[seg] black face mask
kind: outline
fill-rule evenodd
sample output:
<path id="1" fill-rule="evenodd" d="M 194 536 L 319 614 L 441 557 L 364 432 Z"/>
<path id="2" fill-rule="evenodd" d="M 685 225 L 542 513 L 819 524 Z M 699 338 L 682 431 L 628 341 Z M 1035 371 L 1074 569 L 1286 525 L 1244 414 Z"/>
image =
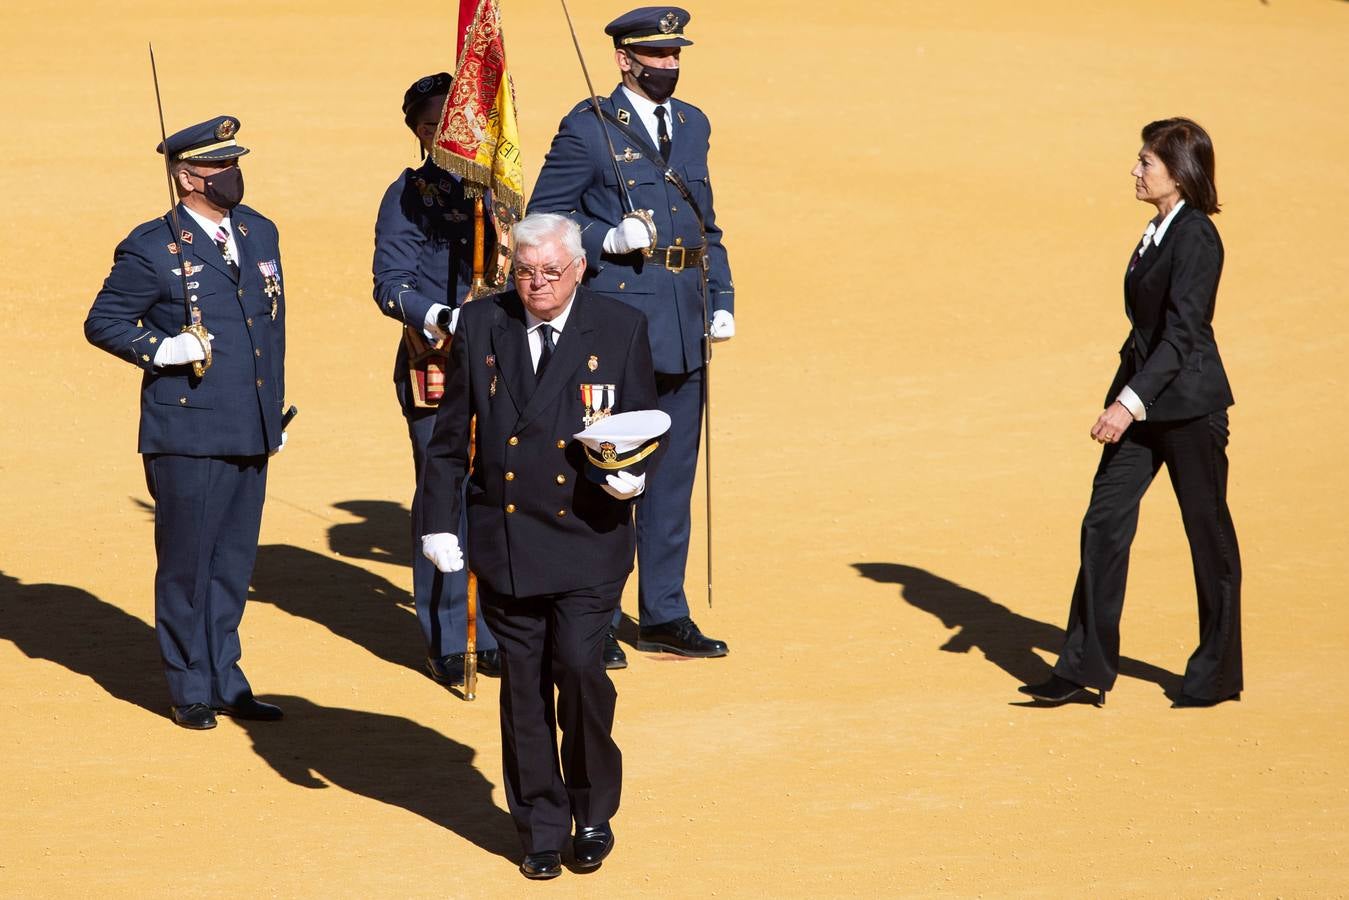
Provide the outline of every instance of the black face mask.
<path id="1" fill-rule="evenodd" d="M 640 71 L 635 72 L 638 83 L 644 93 L 657 104 L 663 103 L 673 95 L 679 76 L 679 68 L 657 68 L 639 64 L 630 53 L 628 59 L 635 66 L 640 66 Z"/>
<path id="2" fill-rule="evenodd" d="M 237 166 L 231 166 L 207 176 L 197 175 L 205 181 L 204 197 L 212 204 L 223 209 L 232 209 L 240 203 L 244 195 L 244 184 L 241 169 Z"/>

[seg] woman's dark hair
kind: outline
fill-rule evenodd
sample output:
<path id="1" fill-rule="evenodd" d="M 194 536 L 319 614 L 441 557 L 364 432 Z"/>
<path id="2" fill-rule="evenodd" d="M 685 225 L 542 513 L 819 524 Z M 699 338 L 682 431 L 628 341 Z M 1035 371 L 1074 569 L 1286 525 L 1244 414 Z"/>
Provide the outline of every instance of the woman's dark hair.
<path id="1" fill-rule="evenodd" d="M 1180 193 L 1185 202 L 1209 215 L 1220 212 L 1215 181 L 1215 163 L 1213 146 L 1209 135 L 1198 123 L 1186 118 L 1170 118 L 1151 122 L 1142 129 L 1141 136 L 1145 149 L 1151 150 L 1162 162 L 1179 186 Z"/>

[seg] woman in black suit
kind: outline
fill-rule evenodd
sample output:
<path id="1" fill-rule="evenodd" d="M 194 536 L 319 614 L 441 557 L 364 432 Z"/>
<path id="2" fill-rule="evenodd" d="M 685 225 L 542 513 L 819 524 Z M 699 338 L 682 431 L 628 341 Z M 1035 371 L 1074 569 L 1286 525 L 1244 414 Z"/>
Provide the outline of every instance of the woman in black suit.
<path id="1" fill-rule="evenodd" d="M 1019 690 L 1049 704 L 1090 698 L 1101 704 L 1118 675 L 1119 633 L 1131 541 L 1136 531 L 1140 501 L 1161 466 L 1165 463 L 1179 503 L 1193 561 L 1198 598 L 1200 643 L 1188 662 L 1177 706 L 1208 706 L 1239 697 L 1242 686 L 1239 551 L 1227 500 L 1228 407 L 1234 403 L 1211 325 L 1224 255 L 1222 242 L 1209 216 L 1218 212 L 1212 141 L 1204 129 L 1190 119 L 1176 118 L 1149 123 L 1142 131 L 1143 144 L 1133 171 L 1137 199 L 1153 204 L 1157 211 L 1130 260 L 1124 283 L 1126 309 L 1132 328 L 1120 351 L 1121 363 L 1090 437 L 1104 445 L 1081 535 L 1081 561 L 1064 644 L 1050 680 Z"/>

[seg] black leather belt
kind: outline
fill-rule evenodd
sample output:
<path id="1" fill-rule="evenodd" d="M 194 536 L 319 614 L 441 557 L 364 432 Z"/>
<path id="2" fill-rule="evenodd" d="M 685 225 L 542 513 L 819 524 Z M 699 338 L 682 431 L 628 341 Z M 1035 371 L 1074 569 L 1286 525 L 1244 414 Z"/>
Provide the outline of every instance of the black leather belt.
<path id="1" fill-rule="evenodd" d="M 692 268 L 701 264 L 705 255 L 705 251 L 703 247 L 670 246 L 653 248 L 652 259 L 663 265 L 672 272 L 678 273 L 687 268 Z"/>

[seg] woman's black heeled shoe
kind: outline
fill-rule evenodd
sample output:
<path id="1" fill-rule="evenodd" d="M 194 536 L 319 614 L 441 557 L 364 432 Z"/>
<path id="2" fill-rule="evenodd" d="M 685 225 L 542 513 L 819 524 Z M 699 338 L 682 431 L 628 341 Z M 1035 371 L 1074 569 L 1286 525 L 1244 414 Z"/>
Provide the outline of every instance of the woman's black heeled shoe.
<path id="1" fill-rule="evenodd" d="M 1097 692 L 1055 674 L 1052 674 L 1048 681 L 1039 684 L 1022 686 L 1017 690 L 1041 702 L 1057 705 L 1073 702 L 1088 701 L 1099 707 L 1104 707 L 1107 691 L 1102 688 Z"/>
<path id="2" fill-rule="evenodd" d="M 1224 702 L 1231 701 L 1239 702 L 1241 698 L 1240 691 L 1224 697 L 1213 699 L 1198 698 L 1184 693 L 1179 694 L 1172 704 L 1172 708 L 1205 708 L 1212 707 Z"/>

